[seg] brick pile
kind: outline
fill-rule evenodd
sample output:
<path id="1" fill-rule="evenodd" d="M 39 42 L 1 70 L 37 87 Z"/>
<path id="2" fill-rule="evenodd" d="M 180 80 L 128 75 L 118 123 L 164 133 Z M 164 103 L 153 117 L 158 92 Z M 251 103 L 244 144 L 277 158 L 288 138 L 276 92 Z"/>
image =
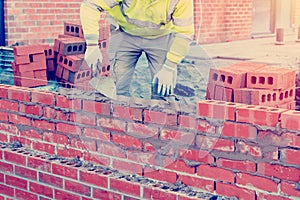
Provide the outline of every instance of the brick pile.
<path id="1" fill-rule="evenodd" d="M 206 95 L 207 99 L 212 100 L 221 100 L 223 101 L 240 103 L 252 105 L 266 106 L 279 108 L 290 109 L 294 110 L 296 106 L 295 96 L 296 92 L 296 87 L 295 83 L 296 77 L 296 71 L 288 68 L 281 68 L 258 63 L 243 62 L 237 63 L 230 66 L 221 67 L 217 69 L 210 69 L 209 80 Z"/>
<path id="2" fill-rule="evenodd" d="M 13 48 L 14 52 L 14 62 L 12 62 L 12 67 L 14 75 L 14 83 L 16 86 L 33 87 L 39 86 L 43 86 L 48 84 L 47 76 L 47 72 L 46 57 L 44 53 L 45 48 L 49 45 L 28 45 L 26 46 L 16 46 Z"/>
<path id="3" fill-rule="evenodd" d="M 70 22 L 64 22 L 64 32 L 55 39 L 54 45 L 49 45 L 45 44 L 18 46 L 14 47 L 14 57 L 15 61 L 12 65 L 15 77 L 15 85 L 20 86 L 31 87 L 47 85 L 47 80 L 57 80 L 62 86 L 70 88 L 76 87 L 80 89 L 89 90 L 93 89 L 87 84 L 92 77 L 92 71 L 91 69 L 84 60 L 84 55 L 86 48 L 86 44 L 83 35 L 82 24 Z M 100 66 L 98 66 L 100 76 L 109 76 L 110 65 L 106 50 L 110 33 L 109 27 L 106 25 L 101 25 L 99 31 L 99 47 L 103 56 L 103 61 Z"/>

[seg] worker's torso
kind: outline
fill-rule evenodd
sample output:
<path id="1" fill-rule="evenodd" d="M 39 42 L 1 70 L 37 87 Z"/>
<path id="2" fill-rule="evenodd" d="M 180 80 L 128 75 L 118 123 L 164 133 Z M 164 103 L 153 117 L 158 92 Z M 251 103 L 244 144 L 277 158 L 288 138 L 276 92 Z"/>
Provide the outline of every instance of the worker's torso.
<path id="1" fill-rule="evenodd" d="M 121 4 L 116 6 L 111 10 L 109 12 L 110 15 L 117 20 L 121 27 L 123 29 L 127 32 L 136 35 L 147 37 L 155 37 L 166 34 L 168 33 L 171 26 L 171 15 L 173 12 L 176 4 L 179 0 L 123 0 Z"/>

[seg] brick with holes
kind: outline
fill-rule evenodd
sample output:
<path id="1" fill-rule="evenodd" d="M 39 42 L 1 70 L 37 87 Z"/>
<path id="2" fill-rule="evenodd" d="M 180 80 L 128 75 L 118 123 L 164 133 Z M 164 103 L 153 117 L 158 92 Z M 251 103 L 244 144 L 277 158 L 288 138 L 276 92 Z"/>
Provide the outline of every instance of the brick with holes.
<path id="1" fill-rule="evenodd" d="M 86 62 L 84 60 L 84 54 L 72 55 L 66 56 L 59 54 L 57 58 L 57 63 L 67 69 L 73 72 L 76 72 L 82 69 L 88 68 L 88 66 Z"/>
<path id="2" fill-rule="evenodd" d="M 62 79 L 69 82 L 70 83 L 77 83 L 82 82 L 88 80 L 92 79 L 91 78 L 92 73 L 90 68 L 85 69 L 75 72 L 73 72 L 69 70 L 66 68 L 64 68 L 62 74 Z"/>
<path id="3" fill-rule="evenodd" d="M 77 38 L 73 37 L 75 38 L 61 38 L 55 39 L 54 51 L 58 52 L 59 54 L 66 55 L 70 55 L 83 54 L 85 53 L 86 45 L 85 40 L 81 38 Z"/>
<path id="4" fill-rule="evenodd" d="M 65 22 L 64 25 L 64 34 L 67 35 L 83 38 L 83 34 L 82 25 L 80 23 L 70 22 Z"/>
<path id="5" fill-rule="evenodd" d="M 247 87 L 250 88 L 271 89 L 284 89 L 292 87 L 295 85 L 296 75 L 296 70 L 287 68 L 270 66 L 265 66 L 265 67 L 248 72 L 247 81 Z"/>

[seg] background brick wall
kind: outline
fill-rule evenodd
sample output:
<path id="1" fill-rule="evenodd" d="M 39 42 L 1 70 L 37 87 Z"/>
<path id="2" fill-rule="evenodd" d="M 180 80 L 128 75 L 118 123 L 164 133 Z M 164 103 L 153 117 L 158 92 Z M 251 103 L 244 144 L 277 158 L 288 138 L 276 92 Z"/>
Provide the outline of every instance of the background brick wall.
<path id="1" fill-rule="evenodd" d="M 69 0 L 59 0 L 49 1 L 43 0 L 39 1 L 29 0 L 25 1 L 15 0 L 7 0 L 5 3 L 5 16 L 6 38 L 7 44 L 10 45 L 19 42 L 24 42 L 25 44 L 42 43 L 53 43 L 53 39 L 63 30 L 63 23 L 66 21 L 79 21 L 79 7 L 82 0 L 77 0 L 73 1 Z M 198 41 L 198 30 L 200 21 L 202 21 L 200 29 L 200 38 L 199 42 L 204 43 L 222 42 L 227 41 L 245 39 L 249 39 L 251 35 L 252 0 L 235 0 L 231 1 L 223 0 L 201 0 L 194 0 L 195 10 L 195 25 L 196 31 L 195 40 Z"/>
<path id="2" fill-rule="evenodd" d="M 300 112 L 298 111 L 217 101 L 200 101 L 197 105 L 197 109 L 188 112 L 184 107 L 180 110 L 165 105 L 141 107 L 141 102 L 128 104 L 117 102 L 110 102 L 102 98 L 93 99 L 91 95 L 82 95 L 80 91 L 65 89 L 57 93 L 6 85 L 0 85 L 0 168 L 0 199 L 18 197 L 30 195 L 30 199 L 67 197 L 73 199 L 85 198 L 89 199 L 107 195 L 106 199 L 120 199 L 122 195 L 126 199 L 151 198 L 158 199 L 196 199 L 186 194 L 203 191 L 210 195 L 214 193 L 230 197 L 235 196 L 241 199 L 299 199 L 300 163 Z M 193 188 L 180 187 L 181 183 Z"/>

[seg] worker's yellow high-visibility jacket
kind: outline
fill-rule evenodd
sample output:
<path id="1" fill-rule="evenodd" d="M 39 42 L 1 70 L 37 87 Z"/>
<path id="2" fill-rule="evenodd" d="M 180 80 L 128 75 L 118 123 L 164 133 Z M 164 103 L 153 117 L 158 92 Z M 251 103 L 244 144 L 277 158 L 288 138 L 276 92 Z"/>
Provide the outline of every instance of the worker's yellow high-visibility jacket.
<path id="1" fill-rule="evenodd" d="M 174 41 L 171 46 L 167 55 L 167 59 L 178 64 L 188 52 L 189 46 L 190 43 L 194 34 L 193 5 L 193 0 L 85 0 L 81 7 L 80 13 L 84 34 L 87 36 L 98 35 L 99 27 L 99 18 L 100 20 L 99 10 L 107 11 L 110 16 L 115 19 L 123 30 L 129 34 L 146 38 L 156 38 L 174 31 L 175 35 Z"/>

